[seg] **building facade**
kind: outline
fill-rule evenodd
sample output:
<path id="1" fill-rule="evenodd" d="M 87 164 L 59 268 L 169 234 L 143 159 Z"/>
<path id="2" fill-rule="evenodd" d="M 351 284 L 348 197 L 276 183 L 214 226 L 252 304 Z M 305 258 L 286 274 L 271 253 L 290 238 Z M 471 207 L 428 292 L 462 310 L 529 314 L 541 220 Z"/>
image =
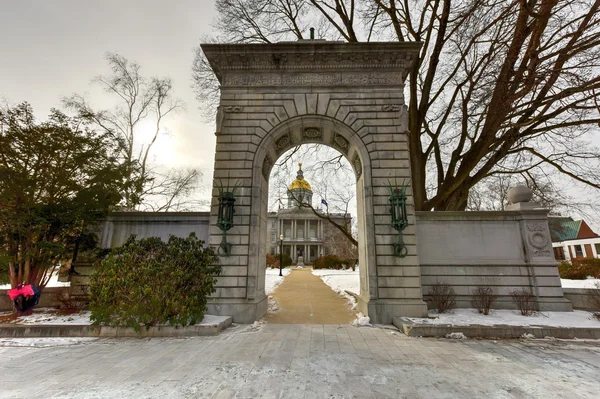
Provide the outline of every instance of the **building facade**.
<path id="1" fill-rule="evenodd" d="M 549 223 L 555 259 L 560 261 L 581 258 L 600 258 L 600 238 L 588 225 L 584 220 L 574 220 L 569 217 L 549 217 Z"/>
<path id="2" fill-rule="evenodd" d="M 295 265 L 298 261 L 298 257 L 302 255 L 304 264 L 311 264 L 313 260 L 321 256 L 332 254 L 347 258 L 352 257 L 356 251 L 353 244 L 336 228 L 326 219 L 322 218 L 327 216 L 334 222 L 341 226 L 350 226 L 352 215 L 340 213 L 328 214 L 319 210 L 323 217 L 316 216 L 312 209 L 313 193 L 309 183 L 304 177 L 300 163 L 296 179 L 290 184 L 287 194 L 287 201 L 284 207 L 275 212 L 269 212 L 267 226 L 267 253 L 274 255 L 279 254 L 281 245 L 284 253 L 290 256 Z M 283 234 L 283 246 L 280 238 Z"/>

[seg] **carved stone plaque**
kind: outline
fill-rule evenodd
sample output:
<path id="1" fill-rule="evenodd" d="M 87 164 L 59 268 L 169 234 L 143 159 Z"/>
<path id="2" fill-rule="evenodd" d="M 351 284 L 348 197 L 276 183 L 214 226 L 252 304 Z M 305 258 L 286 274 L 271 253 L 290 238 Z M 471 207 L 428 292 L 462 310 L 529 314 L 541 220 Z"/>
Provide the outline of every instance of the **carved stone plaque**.
<path id="1" fill-rule="evenodd" d="M 303 134 L 304 138 L 311 140 L 321 140 L 322 138 L 322 134 L 320 129 L 315 127 L 307 127 L 309 128 L 305 128 Z"/>
<path id="2" fill-rule="evenodd" d="M 347 155 L 348 153 L 349 148 L 349 144 L 348 140 L 344 137 L 336 133 L 334 136 L 332 144 L 335 147 L 343 153 Z"/>

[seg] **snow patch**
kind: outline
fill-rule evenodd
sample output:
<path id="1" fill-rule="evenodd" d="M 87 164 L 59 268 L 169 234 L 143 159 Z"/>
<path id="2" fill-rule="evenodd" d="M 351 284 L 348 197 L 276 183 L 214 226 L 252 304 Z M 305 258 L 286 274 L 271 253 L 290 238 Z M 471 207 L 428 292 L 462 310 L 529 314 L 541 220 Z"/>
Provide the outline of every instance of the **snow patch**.
<path id="1" fill-rule="evenodd" d="M 282 271 L 283 277 L 279 277 L 279 269 L 266 269 L 265 288 L 265 294 L 269 295 L 274 292 L 276 288 L 291 271 L 292 270 L 288 268 L 284 268 Z"/>
<path id="2" fill-rule="evenodd" d="M 0 347 L 50 347 L 74 345 L 86 343 L 97 340 L 99 339 L 92 337 L 64 338 L 47 337 L 45 338 L 0 338 Z"/>
<path id="3" fill-rule="evenodd" d="M 522 334 L 520 338 L 523 339 L 535 339 L 535 336 L 533 334 L 529 333 L 526 333 Z"/>
<path id="4" fill-rule="evenodd" d="M 349 304 L 353 311 L 357 309 L 356 297 L 354 296 L 360 294 L 360 283 L 359 270 L 358 266 L 354 272 L 350 269 L 344 270 L 322 269 L 312 270 L 312 274 L 318 276 L 329 286 L 340 295 L 348 299 Z"/>
<path id="5" fill-rule="evenodd" d="M 600 286 L 600 279 L 597 279 L 589 277 L 584 280 L 561 279 L 561 284 L 563 288 L 586 288 L 588 289 L 593 288 L 597 288 L 597 285 Z"/>
<path id="6" fill-rule="evenodd" d="M 445 338 L 450 339 L 467 339 L 467 337 L 461 332 L 454 332 L 446 335 Z"/>
<path id="7" fill-rule="evenodd" d="M 357 317 L 352 323 L 352 325 L 357 326 L 371 326 L 370 321 L 370 317 L 366 316 L 359 312 L 357 315 Z"/>
<path id="8" fill-rule="evenodd" d="M 83 311 L 71 314 L 62 314 L 51 308 L 38 308 L 40 309 L 35 309 L 32 315 L 18 317 L 10 322 L 11 324 L 34 325 L 90 325 L 93 323 L 90 321 L 91 311 Z M 196 323 L 195 326 L 212 326 L 217 325 L 225 321 L 229 317 L 205 314 L 203 319 L 200 323 Z M 4 316 L 11 315 L 11 312 L 2 312 L 0 316 Z"/>
<path id="9" fill-rule="evenodd" d="M 531 316 L 522 316 L 517 310 L 492 310 L 488 316 L 482 315 L 475 309 L 456 309 L 451 313 L 438 314 L 434 312 L 430 312 L 430 318 L 410 318 L 408 319 L 418 324 L 441 325 L 466 326 L 471 324 L 491 326 L 496 325 L 529 326 L 560 327 L 583 328 L 600 328 L 600 320 L 596 319 L 591 312 L 576 310 L 572 312 L 538 312 Z"/>

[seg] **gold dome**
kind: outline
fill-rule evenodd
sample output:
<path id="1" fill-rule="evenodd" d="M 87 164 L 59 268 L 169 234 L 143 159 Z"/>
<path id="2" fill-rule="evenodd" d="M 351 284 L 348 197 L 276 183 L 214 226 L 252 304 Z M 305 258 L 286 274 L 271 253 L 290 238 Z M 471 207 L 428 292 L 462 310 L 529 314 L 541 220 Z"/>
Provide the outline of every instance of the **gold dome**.
<path id="1" fill-rule="evenodd" d="M 290 184 L 289 189 L 290 190 L 298 189 L 311 190 L 311 186 L 310 185 L 303 177 L 303 173 L 301 168 L 302 164 L 303 163 L 299 163 L 299 172 L 298 170 L 297 178 Z"/>

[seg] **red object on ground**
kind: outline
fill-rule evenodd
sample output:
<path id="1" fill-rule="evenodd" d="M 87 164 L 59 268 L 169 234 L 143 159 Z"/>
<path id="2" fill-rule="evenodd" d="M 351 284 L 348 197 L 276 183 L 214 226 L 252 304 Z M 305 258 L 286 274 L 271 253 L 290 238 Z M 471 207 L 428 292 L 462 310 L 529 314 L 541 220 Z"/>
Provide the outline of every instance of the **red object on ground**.
<path id="1" fill-rule="evenodd" d="M 32 284 L 25 286 L 21 284 L 16 288 L 12 289 L 7 292 L 10 298 L 10 299 L 14 301 L 19 295 L 23 295 L 25 297 L 30 296 L 34 296 L 35 292 Z"/>

